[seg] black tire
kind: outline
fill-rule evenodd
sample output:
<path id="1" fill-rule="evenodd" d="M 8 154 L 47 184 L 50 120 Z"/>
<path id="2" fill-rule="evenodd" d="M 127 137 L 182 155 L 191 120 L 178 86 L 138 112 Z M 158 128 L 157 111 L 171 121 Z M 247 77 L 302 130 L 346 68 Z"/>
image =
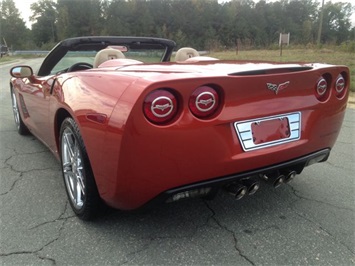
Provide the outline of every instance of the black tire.
<path id="1" fill-rule="evenodd" d="M 11 92 L 12 106 L 12 107 L 14 118 L 18 133 L 21 135 L 26 135 L 30 134 L 30 133 L 27 127 L 24 123 L 21 117 L 20 111 L 18 103 L 15 92 L 14 91 L 12 87 L 10 91 Z"/>
<path id="2" fill-rule="evenodd" d="M 97 216 L 101 204 L 101 200 L 98 191 L 85 146 L 78 127 L 75 121 L 69 117 L 64 120 L 61 126 L 60 135 L 60 152 L 63 178 L 68 198 L 71 206 L 76 215 L 83 220 L 91 220 Z"/>

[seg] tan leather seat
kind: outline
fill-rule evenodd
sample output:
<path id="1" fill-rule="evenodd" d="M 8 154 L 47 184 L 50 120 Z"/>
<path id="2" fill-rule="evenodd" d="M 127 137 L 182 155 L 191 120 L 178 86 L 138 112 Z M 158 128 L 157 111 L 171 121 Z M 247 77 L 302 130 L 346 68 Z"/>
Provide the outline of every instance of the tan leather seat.
<path id="1" fill-rule="evenodd" d="M 198 57 L 199 55 L 199 53 L 194 49 L 189 47 L 185 47 L 180 49 L 176 52 L 175 59 L 176 62 L 181 62 L 185 61 L 190 58 L 194 57 Z"/>
<path id="2" fill-rule="evenodd" d="M 116 49 L 109 48 L 105 48 L 107 49 L 100 50 L 96 55 L 94 60 L 93 67 L 96 68 L 104 62 L 109 60 L 116 59 L 125 58 L 124 54 L 120 51 Z"/>

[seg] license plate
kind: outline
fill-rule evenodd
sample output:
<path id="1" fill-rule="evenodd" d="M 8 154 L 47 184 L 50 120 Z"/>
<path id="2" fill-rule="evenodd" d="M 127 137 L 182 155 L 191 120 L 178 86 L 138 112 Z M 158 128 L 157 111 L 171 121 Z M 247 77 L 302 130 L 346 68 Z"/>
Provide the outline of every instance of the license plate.
<path id="1" fill-rule="evenodd" d="M 246 151 L 268 147 L 285 143 L 298 140 L 300 139 L 301 125 L 301 112 L 286 114 L 243 121 L 234 123 L 235 130 L 242 145 L 244 151 Z"/>

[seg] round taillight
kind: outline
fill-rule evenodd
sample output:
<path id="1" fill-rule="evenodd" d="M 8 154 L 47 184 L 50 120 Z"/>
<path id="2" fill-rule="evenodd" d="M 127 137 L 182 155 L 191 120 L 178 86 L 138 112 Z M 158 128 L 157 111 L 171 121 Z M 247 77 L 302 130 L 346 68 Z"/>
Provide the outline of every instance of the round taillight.
<path id="1" fill-rule="evenodd" d="M 177 114 L 178 108 L 177 100 L 173 93 L 167 90 L 163 89 L 159 89 L 154 91 L 147 95 L 144 101 L 143 111 L 147 119 L 153 123 L 158 124 L 164 124 L 170 122 L 175 116 Z"/>
<path id="2" fill-rule="evenodd" d="M 219 96 L 217 92 L 214 88 L 207 86 L 201 86 L 194 90 L 194 91 L 190 97 L 189 102 L 189 106 L 190 110 L 193 114 L 194 115 L 199 118 L 207 118 L 211 116 L 215 113 L 219 106 Z"/>
<path id="3" fill-rule="evenodd" d="M 326 100 L 329 93 L 328 92 L 328 84 L 327 80 L 323 77 L 321 77 L 318 81 L 316 85 L 316 89 L 315 94 L 318 100 L 320 101 L 324 101 Z"/>
<path id="4" fill-rule="evenodd" d="M 345 93 L 345 88 L 346 86 L 344 77 L 340 74 L 339 75 L 336 80 L 335 85 L 336 95 L 338 98 L 342 97 Z"/>

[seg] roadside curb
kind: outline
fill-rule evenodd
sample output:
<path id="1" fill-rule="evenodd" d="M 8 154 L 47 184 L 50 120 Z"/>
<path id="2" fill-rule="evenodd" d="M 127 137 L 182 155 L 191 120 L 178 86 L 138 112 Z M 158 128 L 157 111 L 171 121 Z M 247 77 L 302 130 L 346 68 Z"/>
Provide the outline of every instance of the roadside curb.
<path id="1" fill-rule="evenodd" d="M 355 109 L 355 92 L 350 92 L 349 94 L 348 103 L 347 107 L 350 108 Z"/>

